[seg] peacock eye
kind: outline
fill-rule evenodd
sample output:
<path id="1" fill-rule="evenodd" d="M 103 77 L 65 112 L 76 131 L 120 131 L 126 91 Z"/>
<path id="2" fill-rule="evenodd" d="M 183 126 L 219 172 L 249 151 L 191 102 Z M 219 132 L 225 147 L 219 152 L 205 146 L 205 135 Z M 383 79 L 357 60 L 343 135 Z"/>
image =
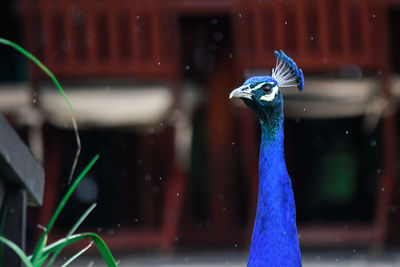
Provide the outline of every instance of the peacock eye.
<path id="1" fill-rule="evenodd" d="M 270 94 L 272 91 L 272 87 L 266 84 L 261 87 L 262 92 L 266 94 Z"/>

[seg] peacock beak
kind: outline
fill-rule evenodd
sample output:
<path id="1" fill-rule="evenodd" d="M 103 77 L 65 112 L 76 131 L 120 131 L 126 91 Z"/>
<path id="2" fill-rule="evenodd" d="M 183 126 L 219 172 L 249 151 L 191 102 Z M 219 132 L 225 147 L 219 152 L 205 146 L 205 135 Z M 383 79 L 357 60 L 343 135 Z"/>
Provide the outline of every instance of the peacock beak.
<path id="1" fill-rule="evenodd" d="M 249 85 L 244 85 L 240 87 L 235 89 L 230 93 L 229 98 L 230 99 L 234 97 L 239 98 L 243 98 L 252 99 L 253 93 L 252 95 L 252 90 Z"/>

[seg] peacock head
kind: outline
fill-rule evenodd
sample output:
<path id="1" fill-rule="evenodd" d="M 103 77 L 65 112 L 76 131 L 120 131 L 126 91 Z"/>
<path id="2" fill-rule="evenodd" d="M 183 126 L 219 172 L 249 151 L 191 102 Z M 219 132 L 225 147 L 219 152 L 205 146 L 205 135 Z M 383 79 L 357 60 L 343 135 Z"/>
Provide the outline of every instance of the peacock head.
<path id="1" fill-rule="evenodd" d="M 282 93 L 280 88 L 285 87 L 297 87 L 301 92 L 304 86 L 304 79 L 302 70 L 297 67 L 296 63 L 281 50 L 280 52 L 275 51 L 275 55 L 277 59 L 276 67 L 272 71 L 272 76 L 255 76 L 246 80 L 243 85 L 231 92 L 229 98 L 240 98 L 261 118 L 274 114 L 280 115 L 282 112 L 283 102 Z"/>
<path id="2" fill-rule="evenodd" d="M 235 97 L 240 98 L 252 109 L 256 112 L 257 115 L 265 110 L 269 110 L 271 108 L 275 108 L 279 109 L 283 103 L 282 94 L 277 81 L 273 78 L 269 76 L 255 76 L 246 80 L 243 85 L 236 89 L 231 92 L 230 97 L 231 98 Z"/>

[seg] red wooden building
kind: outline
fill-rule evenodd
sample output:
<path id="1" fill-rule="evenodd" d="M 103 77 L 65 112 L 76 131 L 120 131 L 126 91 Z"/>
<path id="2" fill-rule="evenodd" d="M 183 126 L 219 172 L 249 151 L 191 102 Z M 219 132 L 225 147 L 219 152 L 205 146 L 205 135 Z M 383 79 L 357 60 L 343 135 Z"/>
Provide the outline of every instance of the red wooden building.
<path id="1" fill-rule="evenodd" d="M 228 94 L 235 85 L 239 85 L 248 73 L 268 72 L 275 64 L 273 50 L 282 49 L 296 61 L 306 74 L 305 96 L 297 96 L 289 91 L 286 108 L 288 118 L 311 120 L 324 120 L 368 117 L 368 106 L 378 106 L 370 114 L 378 114 L 380 137 L 382 170 L 375 188 L 376 195 L 372 202 L 372 217 L 360 223 L 347 219 L 341 222 L 326 222 L 322 224 L 311 221 L 299 224 L 302 245 L 360 244 L 382 245 L 387 233 L 388 209 L 395 179 L 396 141 L 395 137 L 394 104 L 390 82 L 390 63 L 388 21 L 389 3 L 385 1 L 364 0 L 257 0 L 213 1 L 175 0 L 171 1 L 103 0 L 19 0 L 17 8 L 23 23 L 24 34 L 27 48 L 32 51 L 63 81 L 80 85 L 67 90 L 77 114 L 81 111 L 82 129 L 112 129 L 129 133 L 133 129 L 143 134 L 142 128 L 155 130 L 157 138 L 147 132 L 139 138 L 137 148 L 150 163 L 146 168 L 157 167 L 157 163 L 164 161 L 169 163 L 161 168 L 167 175 L 160 198 L 149 201 L 143 192 L 135 200 L 128 197 L 130 190 L 124 180 L 116 179 L 118 205 L 126 205 L 125 214 L 131 221 L 112 235 L 104 235 L 106 242 L 116 249 L 147 247 L 173 248 L 177 241 L 187 244 L 227 244 L 248 242 L 256 196 L 258 140 L 256 124 L 250 112 L 227 101 Z M 188 177 L 195 162 L 189 164 L 190 136 L 197 129 L 193 118 L 196 108 L 187 106 L 198 102 L 189 100 L 187 80 L 194 77 L 205 81 L 195 97 L 203 96 L 201 104 L 205 121 L 205 161 L 204 194 L 201 223 L 196 223 L 196 213 L 190 203 L 196 200 L 197 184 L 189 181 Z M 41 224 L 47 221 L 56 203 L 59 187 L 63 152 L 60 148 L 63 138 L 48 137 L 45 141 L 46 195 L 40 218 Z M 59 134 L 68 117 L 55 113 L 58 103 L 46 88 L 45 76 L 33 68 L 32 83 L 33 97 L 38 96 L 38 109 L 42 111 L 43 121 L 53 126 Z M 130 205 L 136 206 L 144 203 L 140 213 L 149 220 L 138 228 L 129 211 Z M 154 177 L 150 176 L 148 184 L 141 182 L 135 184 L 140 192 L 154 188 Z M 102 79 L 114 84 L 109 91 L 100 90 Z M 153 109 L 145 111 L 130 109 L 141 103 Z M 150 151 L 148 146 L 142 144 L 155 139 L 159 145 Z M 350 79 L 340 79 L 341 72 L 350 73 Z M 98 104 L 89 105 L 98 95 L 102 96 Z M 132 118 L 135 112 L 140 112 L 142 120 Z M 298 142 L 292 134 L 289 143 Z M 147 104 L 158 98 L 158 105 Z M 154 91 L 154 85 L 163 87 L 158 91 Z M 295 192 L 298 180 L 294 176 Z M 89 82 L 91 89 L 83 88 Z M 134 164 L 135 158 L 125 165 Z M 123 104 L 127 99 L 135 101 Z M 122 107 L 119 114 L 116 107 Z"/>

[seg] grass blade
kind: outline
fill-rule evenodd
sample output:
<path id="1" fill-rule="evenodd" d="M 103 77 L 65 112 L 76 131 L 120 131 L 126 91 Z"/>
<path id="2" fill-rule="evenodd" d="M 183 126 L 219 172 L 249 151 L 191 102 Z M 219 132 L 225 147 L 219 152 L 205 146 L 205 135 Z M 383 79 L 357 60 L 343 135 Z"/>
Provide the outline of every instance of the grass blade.
<path id="1" fill-rule="evenodd" d="M 73 234 L 91 212 L 97 205 L 97 203 L 93 203 L 85 212 L 79 219 L 71 229 L 69 233 L 68 232 L 67 237 L 71 236 Z"/>
<path id="2" fill-rule="evenodd" d="M 71 257 L 68 261 L 64 263 L 61 267 L 65 267 L 67 266 L 73 261 L 81 255 L 91 247 L 94 242 L 92 242 L 94 241 L 90 242 L 88 246 L 87 246 Z"/>
<path id="3" fill-rule="evenodd" d="M 50 77 L 53 82 L 56 86 L 62 96 L 70 111 L 71 115 L 72 123 L 76 141 L 77 145 L 77 148 L 68 181 L 71 182 L 73 174 L 74 174 L 80 153 L 81 149 L 81 143 L 77 125 L 76 117 L 73 109 L 65 93 L 60 84 L 52 72 L 40 61 L 36 57 L 26 50 L 20 46 L 13 42 L 3 38 L 0 38 L 0 44 L 6 45 L 11 47 L 16 50 L 23 55 L 28 58 L 33 62 Z"/>
<path id="4" fill-rule="evenodd" d="M 47 256 L 42 257 L 37 265 L 38 266 L 43 266 L 41 265 L 45 262 L 49 255 L 45 255 Z"/>
<path id="5" fill-rule="evenodd" d="M 43 256 L 53 253 L 56 251 L 61 247 L 67 246 L 82 240 L 88 239 L 92 239 L 96 245 L 98 249 L 104 260 L 109 267 L 117 267 L 117 265 L 114 258 L 111 253 L 109 249 L 101 237 L 94 233 L 83 233 L 79 234 L 72 235 L 68 238 L 63 238 L 49 245 L 43 249 Z"/>
<path id="6" fill-rule="evenodd" d="M 65 195 L 57 207 L 50 220 L 45 231 L 42 235 L 32 255 L 32 262 L 35 266 L 41 258 L 42 256 L 42 250 L 46 244 L 46 238 L 48 234 L 53 226 L 61 211 L 72 194 L 78 185 L 87 173 L 95 163 L 99 157 L 99 155 L 96 155 L 77 178 L 70 187 Z"/>
<path id="7" fill-rule="evenodd" d="M 1 242 L 11 248 L 20 258 L 25 265 L 27 267 L 34 267 L 32 263 L 30 262 L 28 258 L 25 254 L 15 243 L 8 239 L 4 237 L 0 236 L 0 242 Z"/>
<path id="8" fill-rule="evenodd" d="M 7 207 L 4 208 L 4 209 L 2 218 L 0 228 L 0 236 L 4 236 L 3 235 L 5 224 L 7 211 Z M 0 246 L 0 267 L 4 266 L 3 265 L 4 248 L 4 243 L 1 243 Z"/>
<path id="9" fill-rule="evenodd" d="M 85 211 L 85 212 L 74 225 L 67 235 L 66 238 L 68 238 L 73 234 L 86 218 L 90 213 L 96 206 L 98 204 L 94 203 Z M 49 261 L 50 262 L 46 265 L 49 267 L 51 267 L 58 255 L 60 254 L 63 247 L 60 247 L 53 255 Z"/>

